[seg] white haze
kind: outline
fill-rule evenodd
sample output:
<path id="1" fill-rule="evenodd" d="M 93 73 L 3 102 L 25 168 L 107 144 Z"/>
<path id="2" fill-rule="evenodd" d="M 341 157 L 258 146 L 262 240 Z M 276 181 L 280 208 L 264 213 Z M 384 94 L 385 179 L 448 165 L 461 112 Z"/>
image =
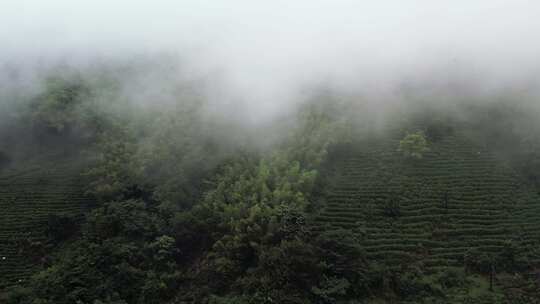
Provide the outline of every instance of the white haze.
<path id="1" fill-rule="evenodd" d="M 0 64 L 23 67 L 31 71 L 36 67 L 64 63 L 84 67 L 91 66 L 97 61 L 102 62 L 166 55 L 177 59 L 181 64 L 179 79 L 211 76 L 219 79 L 219 89 L 209 93 L 215 99 L 223 98 L 226 106 L 256 119 L 287 109 L 297 100 L 303 89 L 321 83 L 348 92 L 367 94 L 372 103 L 381 103 L 394 98 L 402 84 L 422 84 L 443 85 L 455 82 L 478 86 L 479 91 L 496 92 L 516 87 L 533 88 L 540 82 L 540 2 L 517 0 L 389 1 L 299 0 L 295 1 L 215 0 L 144 1 L 108 0 L 79 1 L 71 0 L 0 0 Z M 150 87 L 160 82 L 159 73 L 144 84 Z"/>

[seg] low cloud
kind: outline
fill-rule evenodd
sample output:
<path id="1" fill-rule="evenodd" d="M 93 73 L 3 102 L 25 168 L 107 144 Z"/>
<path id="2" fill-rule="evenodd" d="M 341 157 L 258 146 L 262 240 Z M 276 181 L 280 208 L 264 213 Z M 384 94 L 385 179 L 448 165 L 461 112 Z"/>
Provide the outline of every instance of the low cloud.
<path id="1" fill-rule="evenodd" d="M 229 111 L 242 114 L 247 119 L 258 121 L 287 111 L 312 88 L 321 85 L 343 92 L 364 96 L 363 100 L 377 106 L 402 98 L 404 86 L 427 92 L 441 89 L 457 96 L 471 91 L 477 94 L 497 94 L 510 90 L 533 90 L 540 82 L 540 62 L 537 58 L 540 51 L 540 22 L 537 17 L 540 4 L 532 1 L 406 1 L 233 1 L 186 0 L 182 1 L 69 1 L 7 0 L 0 11 L 2 48 L 0 62 L 4 67 L 1 80 L 4 87 L 15 84 L 27 88 L 51 68 L 64 65 L 85 70 L 110 63 L 145 67 L 127 86 L 136 91 L 132 96 L 146 96 L 148 100 L 165 100 L 177 83 L 204 80 L 206 97 L 214 100 L 212 111 Z M 6 72 L 18 70 L 16 78 Z M 148 63 L 155 59 L 155 66 L 148 69 Z M 149 98 L 153 95 L 162 94 L 161 98 Z"/>

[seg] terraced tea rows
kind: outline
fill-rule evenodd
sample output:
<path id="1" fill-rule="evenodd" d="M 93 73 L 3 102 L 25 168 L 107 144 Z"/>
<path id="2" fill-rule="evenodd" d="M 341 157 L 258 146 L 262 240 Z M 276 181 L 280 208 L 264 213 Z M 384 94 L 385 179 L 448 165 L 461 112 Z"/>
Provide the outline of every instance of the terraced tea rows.
<path id="1" fill-rule="evenodd" d="M 358 144 L 358 148 L 351 148 L 352 153 L 337 163 L 336 168 L 338 176 L 327 198 L 327 204 L 315 218 L 315 227 L 319 230 L 342 228 L 351 229 L 357 233 L 371 258 L 392 267 L 417 262 L 432 270 L 445 266 L 463 266 L 466 251 L 472 247 L 484 252 L 498 252 L 508 240 L 512 240 L 521 246 L 538 244 L 540 239 L 540 198 L 523 184 L 515 174 L 487 151 L 473 146 L 460 136 L 453 136 L 431 145 L 431 150 L 420 160 L 407 160 L 396 150 L 400 141 L 392 139 L 369 141 Z"/>
<path id="2" fill-rule="evenodd" d="M 20 246 L 21 241 L 27 239 L 38 241 L 44 237 L 45 224 L 49 215 L 57 213 L 79 215 L 88 206 L 89 198 L 84 197 L 80 177 L 80 167 L 69 165 L 49 165 L 46 170 L 42 167 L 33 167 L 13 172 L 4 172 L 0 177 L 0 288 L 21 282 L 39 265 L 39 261 L 34 261 L 22 252 Z"/>

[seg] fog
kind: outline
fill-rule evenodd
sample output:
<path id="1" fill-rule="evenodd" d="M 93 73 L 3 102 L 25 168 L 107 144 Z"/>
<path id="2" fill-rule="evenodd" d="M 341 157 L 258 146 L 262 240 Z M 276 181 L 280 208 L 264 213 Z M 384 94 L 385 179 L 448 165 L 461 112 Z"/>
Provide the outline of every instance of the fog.
<path id="1" fill-rule="evenodd" d="M 166 98 L 167 88 L 184 81 L 204 81 L 206 97 L 213 100 L 211 110 L 242 113 L 247 120 L 258 121 L 286 111 L 296 104 L 309 89 L 322 84 L 340 91 L 364 96 L 363 101 L 377 106 L 400 100 L 403 86 L 430 91 L 443 88 L 450 93 L 463 94 L 460 90 L 469 90 L 478 93 L 497 94 L 508 90 L 533 89 L 540 83 L 540 21 L 538 17 L 540 3 L 535 1 L 480 0 L 476 1 L 315 1 L 213 1 L 207 0 L 159 1 L 133 1 L 3 0 L 0 12 L 2 23 L 0 30 L 0 62 L 4 68 L 2 80 L 4 89 L 8 84 L 5 70 L 18 70 L 17 84 L 31 91 L 32 85 L 46 69 L 60 65 L 86 69 L 112 62 L 135 66 L 141 61 L 145 61 L 144 69 L 137 71 L 143 80 L 132 77 L 125 82 L 135 96 L 162 94 L 164 98 L 148 98 L 150 104 Z M 156 65 L 147 70 L 149 60 L 155 60 Z"/>

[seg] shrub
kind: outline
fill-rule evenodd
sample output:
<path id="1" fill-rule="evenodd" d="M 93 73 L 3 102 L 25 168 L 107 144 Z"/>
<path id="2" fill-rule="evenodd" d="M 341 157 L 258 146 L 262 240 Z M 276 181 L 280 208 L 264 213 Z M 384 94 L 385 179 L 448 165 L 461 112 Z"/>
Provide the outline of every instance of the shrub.
<path id="1" fill-rule="evenodd" d="M 440 285 L 447 289 L 464 286 L 466 284 L 466 280 L 465 273 L 460 269 L 447 269 L 444 271 L 438 276 L 437 281 Z"/>
<path id="2" fill-rule="evenodd" d="M 422 298 L 429 294 L 433 294 L 437 293 L 435 287 L 429 282 L 424 281 L 421 274 L 416 271 L 413 270 L 402 273 L 394 273 L 390 274 L 390 278 L 391 284 L 396 293 L 402 298 L 407 299 L 418 297 Z"/>
<path id="3" fill-rule="evenodd" d="M 350 287 L 350 284 L 347 279 L 341 278 L 332 277 L 328 277 L 324 276 L 320 287 L 313 287 L 312 292 L 324 303 L 338 303 L 338 299 L 343 296 L 347 295 L 347 291 Z"/>
<path id="4" fill-rule="evenodd" d="M 47 219 L 46 234 L 49 239 L 54 242 L 60 242 L 65 240 L 69 238 L 76 233 L 79 227 L 78 226 L 77 219 L 73 216 L 65 214 L 50 214 Z"/>

